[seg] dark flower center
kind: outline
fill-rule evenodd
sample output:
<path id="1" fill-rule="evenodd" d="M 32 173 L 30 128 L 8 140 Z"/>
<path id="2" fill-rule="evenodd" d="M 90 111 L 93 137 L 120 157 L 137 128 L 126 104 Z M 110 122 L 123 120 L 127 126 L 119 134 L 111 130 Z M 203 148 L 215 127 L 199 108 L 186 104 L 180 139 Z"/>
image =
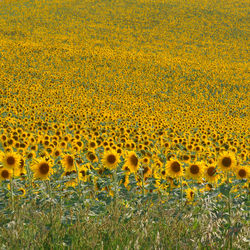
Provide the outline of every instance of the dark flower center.
<path id="1" fill-rule="evenodd" d="M 177 173 L 180 171 L 180 164 L 179 163 L 175 161 L 175 163 L 174 161 L 171 165 L 172 172 L 173 170 L 176 174 Z"/>
<path id="2" fill-rule="evenodd" d="M 133 154 L 130 158 L 131 163 L 133 166 L 137 166 L 138 164 L 138 158 L 134 155 Z"/>
<path id="3" fill-rule="evenodd" d="M 15 163 L 15 158 L 13 156 L 9 156 L 7 159 L 7 164 L 10 165 L 14 165 Z"/>
<path id="4" fill-rule="evenodd" d="M 217 172 L 216 171 L 215 167 L 209 167 L 207 171 L 207 174 L 212 177 L 213 176 L 215 176 L 213 175 Z"/>
<path id="5" fill-rule="evenodd" d="M 246 176 L 246 171 L 244 169 L 240 169 L 238 173 L 241 178 L 245 178 Z"/>
<path id="6" fill-rule="evenodd" d="M 95 158 L 96 158 L 94 154 L 91 154 L 90 153 L 89 158 L 91 161 L 95 160 Z"/>
<path id="7" fill-rule="evenodd" d="M 49 165 L 46 163 L 42 163 L 39 168 L 40 173 L 44 175 L 46 175 L 49 171 Z"/>
<path id="8" fill-rule="evenodd" d="M 68 156 L 67 159 L 67 164 L 72 167 L 73 165 L 73 158 L 70 156 Z"/>
<path id="9" fill-rule="evenodd" d="M 116 158 L 115 155 L 111 154 L 112 155 L 108 155 L 107 160 L 109 164 L 114 164 L 116 162 Z"/>
<path id="10" fill-rule="evenodd" d="M 84 176 L 86 175 L 84 170 L 80 171 L 80 172 L 82 175 L 82 177 L 86 177 Z"/>
<path id="11" fill-rule="evenodd" d="M 149 170 L 148 166 L 147 168 L 146 166 L 143 170 L 143 175 L 147 173 Z"/>
<path id="12" fill-rule="evenodd" d="M 198 174 L 199 172 L 199 167 L 196 165 L 191 165 L 190 170 L 191 173 L 194 174 Z"/>
<path id="13" fill-rule="evenodd" d="M 9 172 L 7 170 L 3 170 L 1 174 L 4 179 L 10 178 L 9 177 Z"/>
<path id="14" fill-rule="evenodd" d="M 222 165 L 225 167 L 230 167 L 232 162 L 231 158 L 229 157 L 224 157 L 222 161 Z"/>

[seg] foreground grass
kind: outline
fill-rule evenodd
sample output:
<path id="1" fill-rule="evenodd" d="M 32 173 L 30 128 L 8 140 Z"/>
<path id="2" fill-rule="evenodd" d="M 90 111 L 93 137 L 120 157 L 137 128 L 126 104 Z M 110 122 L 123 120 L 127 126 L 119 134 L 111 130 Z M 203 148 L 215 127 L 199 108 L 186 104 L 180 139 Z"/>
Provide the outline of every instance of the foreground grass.
<path id="1" fill-rule="evenodd" d="M 1 214 L 0 241 L 1 249 L 12 249 L 16 248 L 21 249 L 66 249 L 70 248 L 75 249 L 118 249 L 198 249 L 247 249 L 248 244 L 247 240 L 248 228 L 246 221 L 246 212 L 240 209 L 231 216 L 232 227 L 228 228 L 226 216 L 216 208 L 213 203 L 202 202 L 196 206 L 185 205 L 181 208 L 177 206 L 172 206 L 166 203 L 158 202 L 152 205 L 147 202 L 141 203 L 137 203 L 135 207 L 125 205 L 120 201 L 113 202 L 102 212 L 98 214 L 95 213 L 87 207 L 83 208 L 82 204 L 78 204 L 68 209 L 58 204 L 54 205 L 52 200 L 48 199 L 43 205 L 38 204 L 34 201 L 22 205 L 16 202 L 14 211 L 9 210 L 9 215 L 5 210 L 5 215 Z M 232 242 L 230 247 L 230 237 Z"/>

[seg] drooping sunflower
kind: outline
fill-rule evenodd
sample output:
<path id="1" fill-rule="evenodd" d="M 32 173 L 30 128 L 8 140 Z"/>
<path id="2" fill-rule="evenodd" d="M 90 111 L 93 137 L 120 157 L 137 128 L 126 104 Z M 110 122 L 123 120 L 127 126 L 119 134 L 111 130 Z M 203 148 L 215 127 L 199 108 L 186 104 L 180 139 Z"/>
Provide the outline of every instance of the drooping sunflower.
<path id="1" fill-rule="evenodd" d="M 88 173 L 89 169 L 88 166 L 84 165 L 80 165 L 82 166 L 79 166 L 79 179 L 85 182 L 88 180 Z"/>
<path id="2" fill-rule="evenodd" d="M 14 171 L 18 169 L 20 164 L 20 156 L 14 152 L 5 152 L 7 153 L 2 153 L 0 156 L 0 162 L 2 162 L 4 168 L 10 169 Z"/>
<path id="3" fill-rule="evenodd" d="M 74 161 L 74 156 L 69 154 L 64 154 L 62 157 L 62 165 L 65 170 L 65 172 L 69 172 L 75 170 Z"/>
<path id="4" fill-rule="evenodd" d="M 227 172 L 231 171 L 234 167 L 235 167 L 236 163 L 235 155 L 231 152 L 225 152 L 221 153 L 218 159 L 218 166 L 222 171 Z"/>
<path id="5" fill-rule="evenodd" d="M 126 159 L 125 166 L 127 166 L 129 168 L 130 172 L 138 172 L 136 171 L 140 168 L 139 167 L 140 162 L 138 157 L 135 152 L 132 151 L 128 153 Z"/>
<path id="6" fill-rule="evenodd" d="M 248 167 L 246 166 L 237 166 L 234 170 L 237 179 L 249 179 L 250 175 L 250 172 Z"/>
<path id="7" fill-rule="evenodd" d="M 110 169 L 115 169 L 118 163 L 120 162 L 119 157 L 119 156 L 116 151 L 112 150 L 108 151 L 107 151 L 104 153 L 102 161 L 104 166 Z"/>
<path id="8" fill-rule="evenodd" d="M 216 168 L 214 165 L 208 165 L 210 166 L 206 166 L 204 170 L 204 176 L 207 182 L 212 183 L 216 183 L 220 177 Z"/>
<path id="9" fill-rule="evenodd" d="M 129 176 L 130 175 L 126 174 L 125 173 L 123 183 L 126 188 L 128 187 L 129 181 Z"/>
<path id="10" fill-rule="evenodd" d="M 52 168 L 53 164 L 53 161 L 51 159 L 47 159 L 44 157 L 42 157 L 34 160 L 31 165 L 31 170 L 33 171 L 35 180 L 36 179 L 40 179 L 43 180 L 48 179 L 50 175 L 54 172 Z"/>
<path id="11" fill-rule="evenodd" d="M 191 163 L 187 169 L 186 167 L 186 171 L 185 174 L 187 178 L 189 178 L 197 180 L 201 180 L 201 179 L 203 176 L 204 170 L 204 166 L 202 162 L 194 162 L 196 163 Z"/>
<path id="12" fill-rule="evenodd" d="M 16 177 L 17 176 L 21 176 L 22 178 L 25 177 L 25 176 L 27 172 L 26 173 L 25 162 L 26 158 L 22 156 L 21 158 L 20 156 L 20 164 L 18 169 L 19 170 L 15 172 Z"/>
<path id="13" fill-rule="evenodd" d="M 0 180 L 4 180 L 11 179 L 13 175 L 12 170 L 13 169 L 4 168 L 0 168 Z"/>
<path id="14" fill-rule="evenodd" d="M 143 176 L 144 180 L 147 180 L 151 175 L 152 177 L 152 171 L 150 167 L 149 166 L 145 166 L 144 164 L 143 169 Z"/>
<path id="15" fill-rule="evenodd" d="M 171 177 L 172 178 L 177 178 L 182 176 L 183 174 L 183 169 L 179 161 L 174 159 L 169 161 L 168 160 L 166 167 L 167 175 Z"/>

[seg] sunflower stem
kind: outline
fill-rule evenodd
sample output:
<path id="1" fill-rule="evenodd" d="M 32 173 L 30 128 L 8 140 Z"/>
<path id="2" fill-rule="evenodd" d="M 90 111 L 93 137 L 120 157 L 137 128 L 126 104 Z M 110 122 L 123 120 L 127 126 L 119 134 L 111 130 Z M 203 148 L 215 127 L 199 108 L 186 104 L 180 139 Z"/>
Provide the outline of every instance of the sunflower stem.
<path id="1" fill-rule="evenodd" d="M 116 168 L 113 172 L 114 183 L 115 187 L 114 198 L 114 203 L 116 203 L 116 199 L 118 195 L 118 190 L 117 185 L 118 187 L 117 182 L 117 175 Z"/>
<path id="2" fill-rule="evenodd" d="M 74 164 L 76 169 L 77 175 L 78 189 L 79 200 L 80 202 L 81 194 L 80 179 L 79 178 L 79 170 L 77 165 L 74 161 Z"/>
<path id="3" fill-rule="evenodd" d="M 10 177 L 10 186 L 11 200 L 11 208 L 14 213 L 14 208 L 15 204 L 14 199 L 14 193 L 13 188 L 14 190 L 13 181 L 14 175 L 11 179 Z"/>
<path id="4" fill-rule="evenodd" d="M 227 202 L 228 208 L 228 213 L 229 215 L 228 220 L 229 226 L 229 230 L 231 230 L 232 223 L 231 218 L 231 196 L 230 191 L 229 189 L 228 197 L 227 201 L 229 202 Z M 232 233 L 230 233 L 229 237 L 230 245 L 230 249 L 232 249 L 232 239 L 233 241 L 232 237 Z M 227 185 L 229 185 L 229 173 L 227 173 Z"/>
<path id="5" fill-rule="evenodd" d="M 52 196 L 51 185 L 50 180 L 45 180 L 46 188 L 47 186 L 47 191 L 49 198 L 50 215 L 50 222 L 52 226 L 53 220 L 53 211 L 52 200 Z"/>
<path id="6" fill-rule="evenodd" d="M 182 208 L 183 200 L 183 188 L 182 177 L 180 177 L 181 193 L 181 199 L 180 208 Z"/>
<path id="7" fill-rule="evenodd" d="M 141 170 L 141 174 L 142 184 L 142 194 L 144 198 L 145 195 L 144 183 L 144 179 L 143 170 Z"/>

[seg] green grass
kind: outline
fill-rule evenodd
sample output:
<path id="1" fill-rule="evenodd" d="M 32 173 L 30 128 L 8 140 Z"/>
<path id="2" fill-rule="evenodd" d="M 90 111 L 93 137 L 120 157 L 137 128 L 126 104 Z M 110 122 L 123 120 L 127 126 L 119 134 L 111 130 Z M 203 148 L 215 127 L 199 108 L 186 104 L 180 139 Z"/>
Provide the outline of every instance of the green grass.
<path id="1" fill-rule="evenodd" d="M 247 237 L 249 226 L 247 222 L 247 212 L 242 209 L 235 209 L 231 215 L 231 228 L 228 224 L 228 214 L 227 207 L 223 201 L 215 203 L 215 200 L 201 200 L 194 206 L 186 204 L 180 207 L 178 203 L 168 200 L 164 203 L 158 199 L 153 204 L 149 199 L 141 197 L 125 204 L 123 200 L 119 199 L 113 200 L 107 206 L 102 206 L 102 201 L 91 202 L 91 204 L 77 202 L 69 206 L 65 203 L 59 204 L 55 199 L 49 197 L 42 199 L 34 199 L 25 203 L 23 199 L 15 200 L 14 210 L 9 206 L 5 207 L 4 214 L 1 210 L 0 243 L 1 249 L 119 249 L 216 249 L 248 249 Z M 230 239 L 232 235 L 232 244 L 230 247 Z"/>

